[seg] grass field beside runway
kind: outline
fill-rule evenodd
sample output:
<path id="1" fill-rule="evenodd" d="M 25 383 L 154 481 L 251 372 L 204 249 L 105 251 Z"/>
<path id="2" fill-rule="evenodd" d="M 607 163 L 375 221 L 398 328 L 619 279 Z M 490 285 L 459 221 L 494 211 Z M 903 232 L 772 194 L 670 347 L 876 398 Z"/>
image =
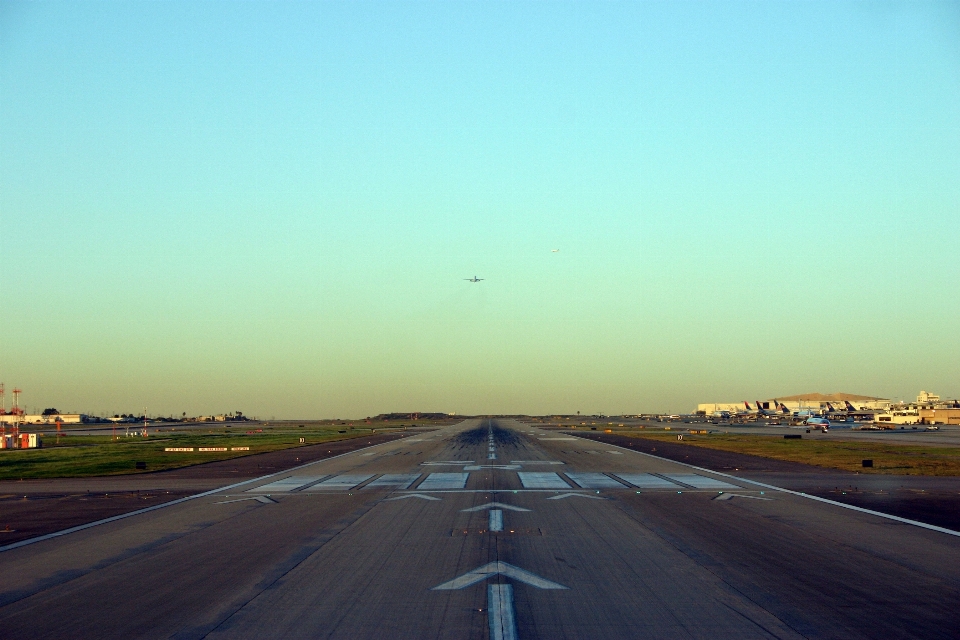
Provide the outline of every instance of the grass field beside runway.
<path id="1" fill-rule="evenodd" d="M 698 435 L 683 433 L 683 441 L 677 439 L 678 432 L 637 431 L 615 429 L 613 433 L 629 437 L 683 444 L 829 468 L 866 473 L 881 473 L 906 475 L 960 476 L 960 447 L 937 447 L 820 439 L 785 439 L 781 436 L 718 434 Z M 861 462 L 866 459 L 873 460 L 873 467 L 863 467 Z"/>
<path id="2" fill-rule="evenodd" d="M 278 427 L 255 425 L 179 431 L 175 427 L 149 428 L 149 437 L 134 436 L 125 437 L 119 428 L 117 438 L 110 435 L 96 436 L 64 435 L 58 438 L 55 433 L 45 432 L 42 449 L 0 450 L 0 480 L 81 477 L 140 473 L 184 467 L 201 463 L 372 435 L 374 427 L 377 434 L 397 431 L 380 425 L 351 428 L 337 425 L 316 425 L 305 422 L 303 426 L 286 424 Z M 165 452 L 165 448 L 195 448 L 189 452 Z M 201 448 L 226 448 L 226 451 L 202 452 L 195 450 Z M 144 462 L 147 469 L 136 469 L 136 462 Z M 249 447 L 249 450 L 231 450 L 236 447 Z"/>

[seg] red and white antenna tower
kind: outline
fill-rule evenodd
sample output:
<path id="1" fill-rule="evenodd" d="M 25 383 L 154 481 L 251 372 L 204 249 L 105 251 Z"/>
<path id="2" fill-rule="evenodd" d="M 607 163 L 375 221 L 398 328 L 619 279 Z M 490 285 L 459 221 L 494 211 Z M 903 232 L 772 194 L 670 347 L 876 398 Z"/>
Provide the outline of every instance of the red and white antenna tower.
<path id="1" fill-rule="evenodd" d="M 5 401 L 5 385 L 2 383 L 0 383 L 0 415 L 6 414 Z"/>
<path id="2" fill-rule="evenodd" d="M 24 412 L 19 408 L 19 396 L 21 392 L 21 389 L 17 388 L 12 389 L 13 397 L 13 405 L 11 413 L 16 415 L 20 415 Z"/>

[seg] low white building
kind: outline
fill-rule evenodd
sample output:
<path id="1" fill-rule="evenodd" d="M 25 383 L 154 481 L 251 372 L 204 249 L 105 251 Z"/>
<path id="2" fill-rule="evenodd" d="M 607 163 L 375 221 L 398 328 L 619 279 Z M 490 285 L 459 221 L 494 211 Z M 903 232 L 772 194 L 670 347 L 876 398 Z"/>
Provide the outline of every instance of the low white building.
<path id="1" fill-rule="evenodd" d="M 42 415 L 35 415 L 27 414 L 19 416 L 12 414 L 0 414 L 0 423 L 5 424 L 12 424 L 16 423 L 25 424 L 55 424 L 58 420 L 62 424 L 78 424 L 84 422 L 85 415 L 81 414 L 64 414 Z"/>

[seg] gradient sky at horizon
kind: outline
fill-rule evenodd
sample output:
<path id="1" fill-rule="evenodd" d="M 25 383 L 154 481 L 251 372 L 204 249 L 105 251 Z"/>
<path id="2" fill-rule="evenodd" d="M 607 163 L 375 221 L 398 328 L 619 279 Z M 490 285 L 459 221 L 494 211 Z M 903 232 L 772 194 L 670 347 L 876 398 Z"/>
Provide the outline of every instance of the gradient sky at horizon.
<path id="1" fill-rule="evenodd" d="M 360 417 L 393 410 L 497 413 L 693 411 L 697 402 L 751 400 L 819 390 L 912 399 L 920 389 L 960 396 L 960 253 L 960 2 L 799 2 L 3 2 L 0 16 L 0 381 L 22 388 L 26 407 L 96 412 L 213 413 L 237 410 L 264 417 Z"/>

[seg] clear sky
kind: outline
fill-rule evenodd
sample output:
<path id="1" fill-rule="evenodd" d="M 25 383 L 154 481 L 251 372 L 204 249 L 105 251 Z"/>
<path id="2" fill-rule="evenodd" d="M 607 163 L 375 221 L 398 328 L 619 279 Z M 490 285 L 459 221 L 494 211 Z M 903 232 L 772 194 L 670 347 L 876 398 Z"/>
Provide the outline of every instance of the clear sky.
<path id="1" fill-rule="evenodd" d="M 265 417 L 360 417 L 390 410 L 492 413 L 691 411 L 697 402 L 738 401 L 816 391 L 913 398 L 921 388 L 956 397 L 960 387 L 960 2 L 401 2 L 1 2 L 0 23 L 0 381 L 21 387 L 26 407 L 98 412 L 208 413 L 238 410 Z"/>

